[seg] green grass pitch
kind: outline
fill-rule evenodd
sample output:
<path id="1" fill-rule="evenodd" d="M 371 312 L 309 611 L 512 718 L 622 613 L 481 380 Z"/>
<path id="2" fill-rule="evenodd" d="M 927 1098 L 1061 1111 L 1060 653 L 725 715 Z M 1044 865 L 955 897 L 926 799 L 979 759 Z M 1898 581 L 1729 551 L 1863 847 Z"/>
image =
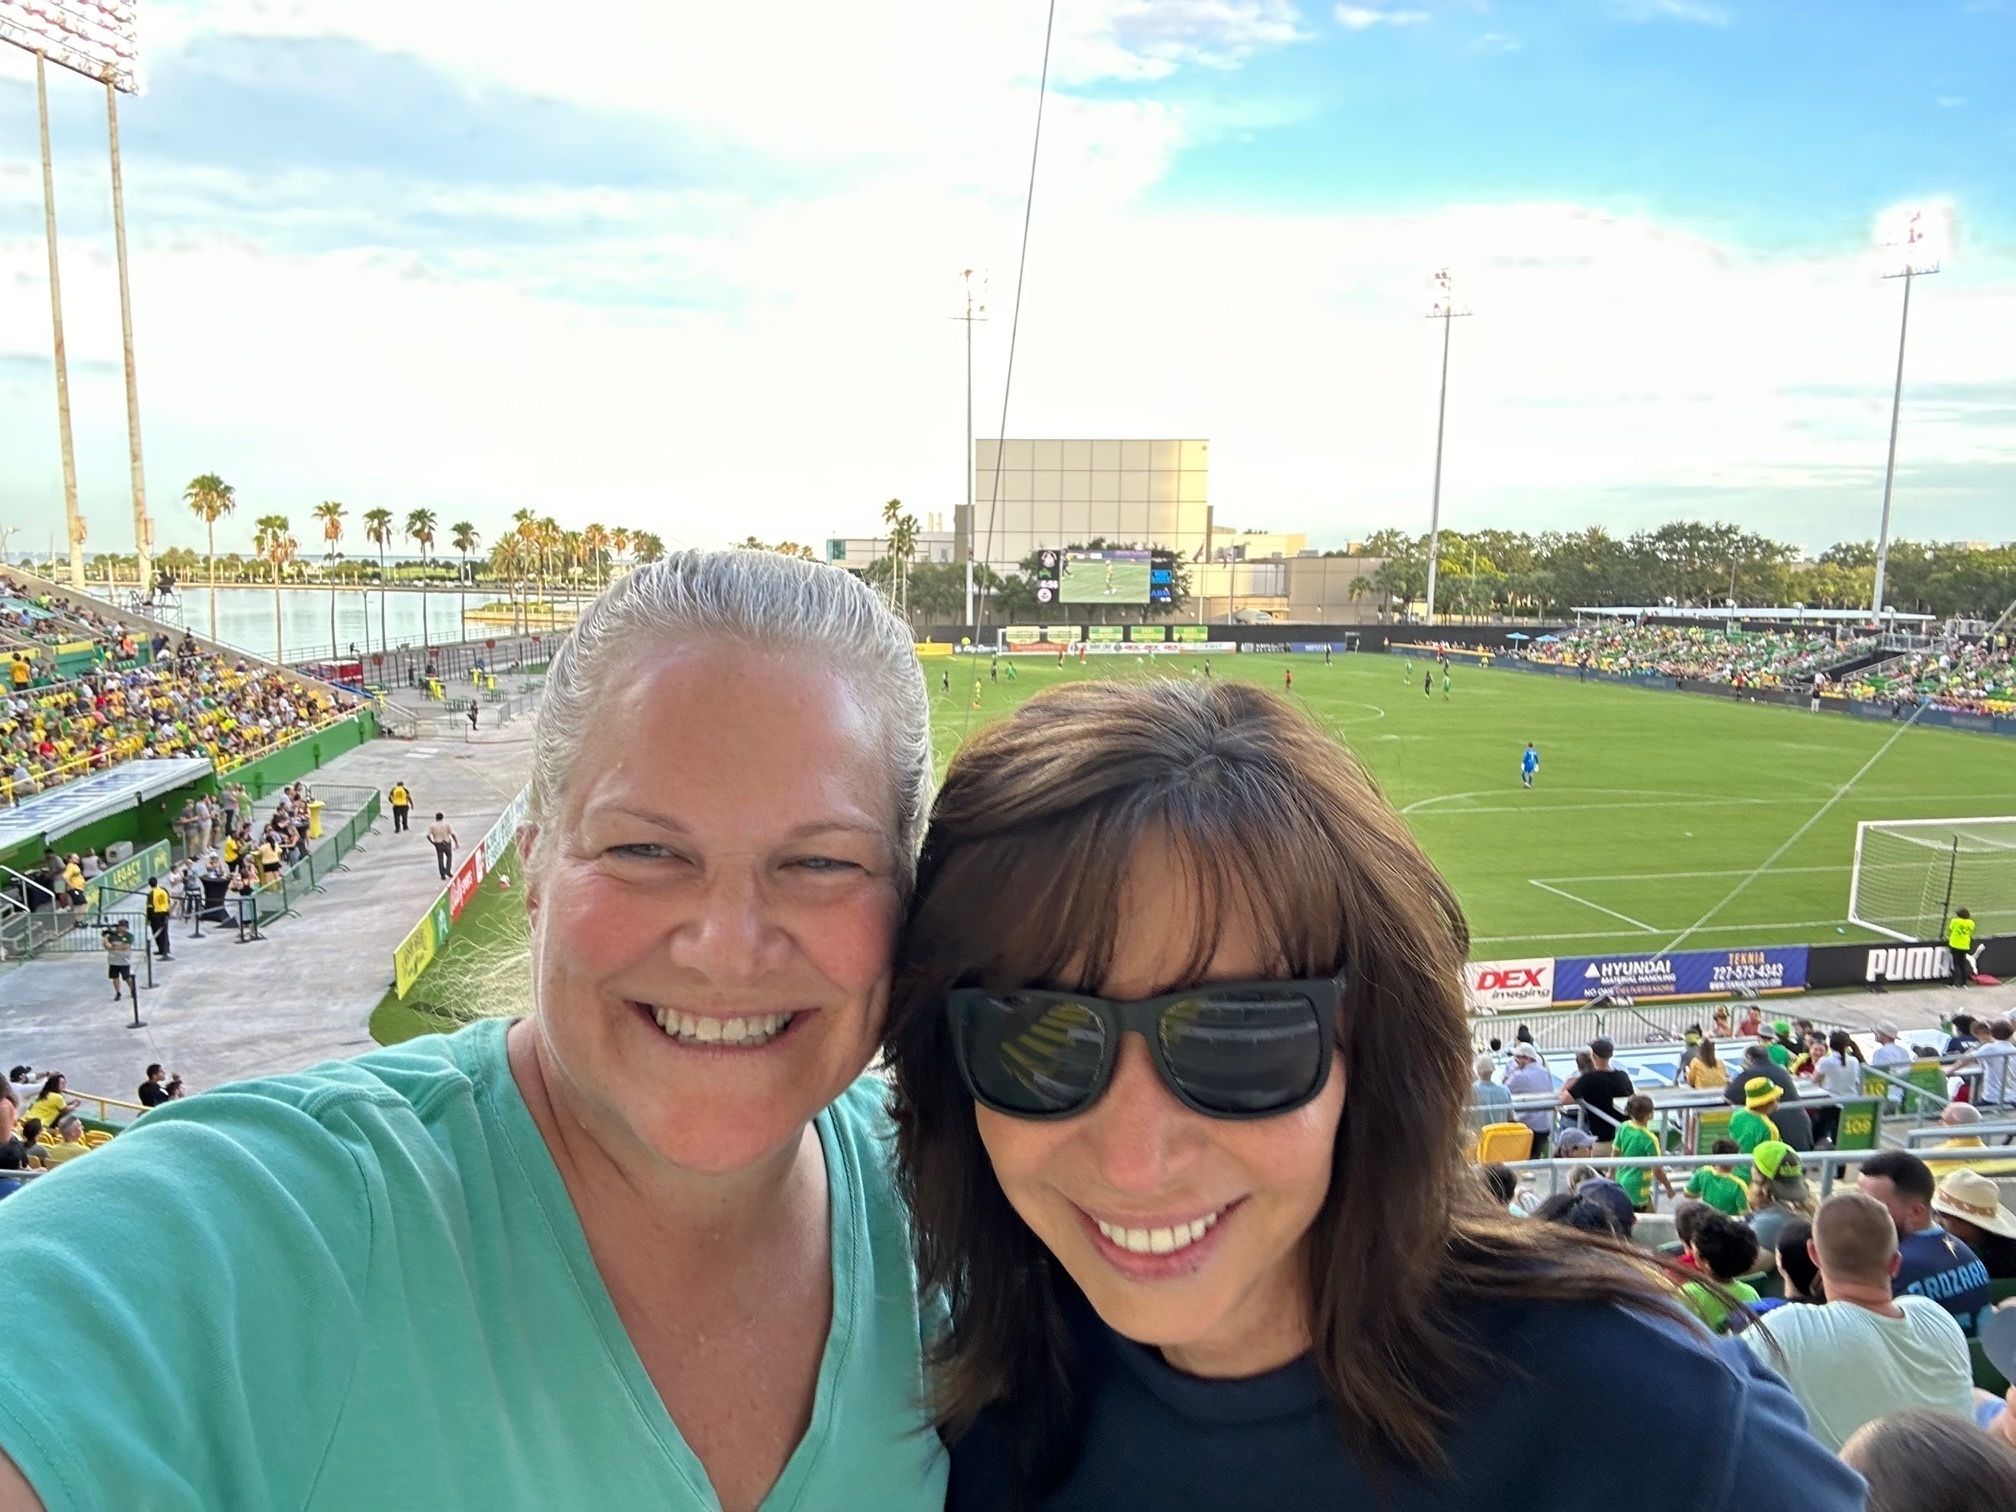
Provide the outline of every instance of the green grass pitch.
<path id="1" fill-rule="evenodd" d="M 1858 780 L 1857 774 L 1896 732 L 1894 726 L 1832 714 L 1458 663 L 1446 700 L 1437 670 L 1431 697 L 1422 695 L 1423 660 L 1378 654 L 1319 656 L 1279 653 L 1210 657 L 1211 674 L 1282 690 L 1284 669 L 1294 670 L 1293 699 L 1355 752 L 1457 890 L 1471 923 L 1475 959 L 1667 950 L 1686 931 L 1685 949 L 1878 938 L 1846 923 L 1855 826 L 1858 820 L 2016 814 L 2016 746 L 1992 736 L 1913 727 Z M 990 680 L 987 659 L 926 662 L 940 771 L 965 734 L 1046 687 L 1086 677 L 1201 676 L 1204 658 L 1092 657 L 1087 665 L 1016 657 L 1016 679 Z M 1849 783 L 1848 791 L 1768 870 L 1757 869 Z M 1528 739 L 1542 756 L 1535 789 L 1521 787 L 1518 762 Z"/>

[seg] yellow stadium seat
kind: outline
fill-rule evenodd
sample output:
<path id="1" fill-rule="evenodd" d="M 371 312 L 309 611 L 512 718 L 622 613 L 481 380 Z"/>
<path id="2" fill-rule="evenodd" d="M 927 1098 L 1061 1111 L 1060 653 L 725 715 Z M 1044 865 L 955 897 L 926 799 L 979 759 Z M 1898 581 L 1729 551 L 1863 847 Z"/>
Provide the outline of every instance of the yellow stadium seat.
<path id="1" fill-rule="evenodd" d="M 1479 1164 L 1488 1164 L 1524 1160 L 1530 1157 L 1532 1145 L 1532 1131 L 1524 1124 L 1512 1122 L 1487 1125 L 1480 1131 L 1477 1142 L 1475 1157 Z"/>

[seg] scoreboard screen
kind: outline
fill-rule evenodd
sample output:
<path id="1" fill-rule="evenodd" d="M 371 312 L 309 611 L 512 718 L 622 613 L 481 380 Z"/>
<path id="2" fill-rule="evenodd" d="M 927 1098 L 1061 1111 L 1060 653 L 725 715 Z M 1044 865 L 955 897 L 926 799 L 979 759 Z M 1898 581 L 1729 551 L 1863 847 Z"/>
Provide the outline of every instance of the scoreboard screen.
<path id="1" fill-rule="evenodd" d="M 1176 560 L 1171 552 L 1130 549 L 1096 550 L 1043 550 L 1038 553 L 1035 594 L 1040 604 L 1127 605 L 1170 604 Z"/>

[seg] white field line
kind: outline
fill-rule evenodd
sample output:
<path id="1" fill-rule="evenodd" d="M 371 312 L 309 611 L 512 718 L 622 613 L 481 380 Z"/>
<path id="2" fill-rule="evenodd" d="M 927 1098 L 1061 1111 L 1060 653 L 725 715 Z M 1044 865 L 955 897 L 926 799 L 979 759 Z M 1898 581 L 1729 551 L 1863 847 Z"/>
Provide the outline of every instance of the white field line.
<path id="1" fill-rule="evenodd" d="M 1566 876 L 1531 880 L 1560 883 L 1659 881 L 1738 876 L 1745 875 L 1745 870 L 1739 869 L 1668 872 L 1648 874 L 1615 874 L 1592 876 Z M 1852 870 L 1850 863 L 1781 868 L 1775 873 L 1779 876 L 1844 872 Z"/>
<path id="2" fill-rule="evenodd" d="M 1909 718 L 1803 823 L 1757 867 L 1744 877 L 1719 901 L 1691 925 L 1667 944 L 1661 954 L 1675 950 L 1768 870 L 1818 823 L 1887 753 L 1915 724 L 1927 705 L 1921 703 Z"/>
<path id="3" fill-rule="evenodd" d="M 1473 937 L 1472 945 L 1503 944 L 1565 940 L 1638 939 L 1643 932 L 1638 930 L 1582 931 Z M 1843 918 L 1822 920 L 1748 924 L 1722 924 L 1712 926 L 1703 933 L 1717 934 L 1814 929 L 1838 926 L 1846 922 Z"/>
<path id="4" fill-rule="evenodd" d="M 1659 933 L 1658 927 L 1647 924 L 1630 916 L 1603 906 L 1537 879 L 1529 879 L 1530 884 L 1568 900 L 1632 925 L 1644 933 Z"/>

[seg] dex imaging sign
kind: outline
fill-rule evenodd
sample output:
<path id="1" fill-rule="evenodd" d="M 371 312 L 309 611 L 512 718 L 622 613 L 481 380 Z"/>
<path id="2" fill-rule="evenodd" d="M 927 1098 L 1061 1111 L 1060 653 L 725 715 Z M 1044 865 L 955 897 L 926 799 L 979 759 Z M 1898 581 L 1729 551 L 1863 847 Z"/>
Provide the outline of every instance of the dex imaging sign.
<path id="1" fill-rule="evenodd" d="M 1552 958 L 1530 958 L 1526 959 L 1465 964 L 1463 969 L 1467 1007 L 1475 1013 L 1494 1013 L 1522 1007 L 1545 1007 L 1553 1001 L 1556 965 Z"/>

